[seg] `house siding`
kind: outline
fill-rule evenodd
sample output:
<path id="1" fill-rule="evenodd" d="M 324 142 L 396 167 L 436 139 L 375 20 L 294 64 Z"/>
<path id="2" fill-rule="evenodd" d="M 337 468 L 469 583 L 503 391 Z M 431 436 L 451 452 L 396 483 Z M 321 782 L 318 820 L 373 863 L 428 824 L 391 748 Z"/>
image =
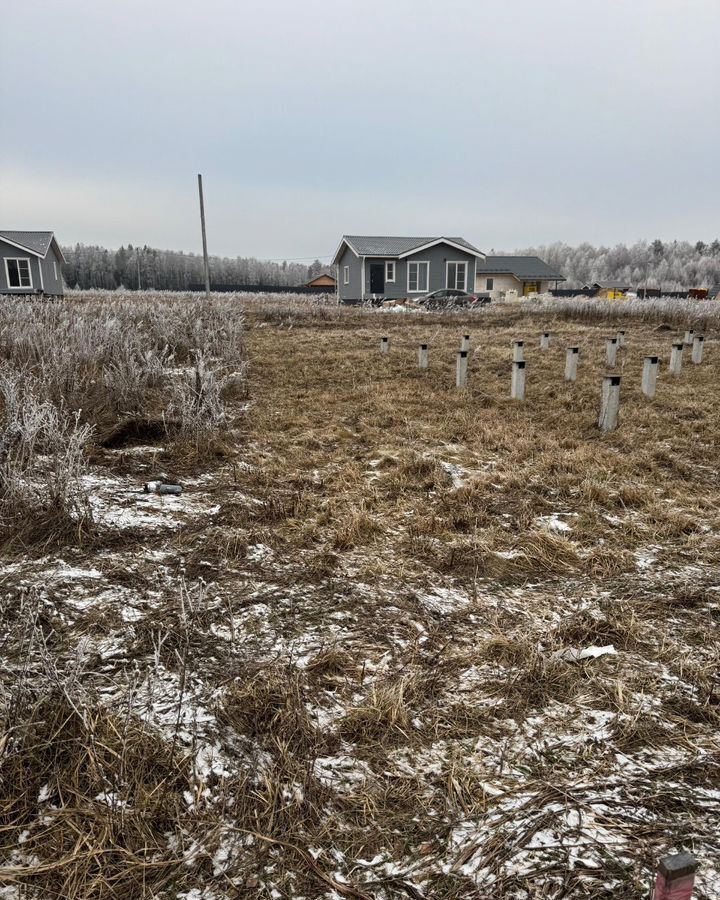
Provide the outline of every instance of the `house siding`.
<path id="1" fill-rule="evenodd" d="M 40 291 L 40 262 L 39 258 L 4 241 L 0 240 L 0 293 L 19 294 L 28 293 Z M 32 281 L 32 288 L 28 289 L 12 288 L 8 285 L 5 262 L 7 258 L 25 259 L 29 259 Z"/>
<path id="2" fill-rule="evenodd" d="M 361 297 L 361 261 L 346 244 L 338 265 L 338 285 L 339 297 L 341 301 L 346 301 L 359 300 Z M 349 271 L 350 279 L 349 284 L 344 284 L 344 267 L 349 266 Z"/>
<path id="3" fill-rule="evenodd" d="M 38 293 L 43 292 L 49 295 L 62 295 L 64 291 L 62 277 L 62 264 L 52 245 L 45 259 L 41 259 L 4 241 L 0 240 L 0 293 L 19 295 L 30 293 Z M 11 288 L 8 284 L 5 262 L 8 258 L 29 260 L 32 279 L 32 289 Z M 56 278 L 54 272 L 53 262 L 57 262 L 58 277 Z"/>
<path id="4" fill-rule="evenodd" d="M 493 287 L 489 292 L 494 298 L 499 296 L 508 290 L 517 290 L 520 294 L 522 291 L 522 284 L 514 275 L 508 274 L 494 274 L 483 272 L 479 272 L 476 276 L 476 291 L 484 293 L 488 292 L 486 282 L 488 278 L 493 278 Z"/>
<path id="5" fill-rule="evenodd" d="M 45 259 L 39 261 L 43 271 L 44 291 L 46 294 L 58 296 L 63 294 L 64 290 L 62 272 L 62 263 L 53 246 L 51 246 Z M 57 274 L 56 278 L 53 263 L 56 262 Z"/>

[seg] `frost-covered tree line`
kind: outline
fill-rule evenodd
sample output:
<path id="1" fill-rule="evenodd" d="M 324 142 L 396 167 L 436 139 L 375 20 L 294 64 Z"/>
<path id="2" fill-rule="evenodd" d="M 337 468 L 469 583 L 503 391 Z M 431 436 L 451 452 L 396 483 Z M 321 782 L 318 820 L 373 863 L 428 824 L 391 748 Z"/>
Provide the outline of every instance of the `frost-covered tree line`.
<path id="1" fill-rule="evenodd" d="M 144 247 L 123 246 L 116 250 L 109 250 L 103 247 L 78 244 L 73 247 L 62 247 L 66 262 L 63 268 L 64 281 L 69 287 L 114 289 L 120 287 L 134 289 L 138 288 L 138 267 L 140 284 L 143 289 L 182 290 L 193 284 L 201 284 L 204 279 L 201 255 Z M 327 269 L 317 259 L 310 265 L 293 262 L 274 262 L 242 257 L 231 258 L 212 256 L 209 261 L 212 284 L 287 286 L 300 285 Z"/>
<path id="2" fill-rule="evenodd" d="M 635 288 L 647 287 L 670 291 L 677 291 L 720 284 L 720 239 L 711 242 L 663 241 L 657 239 L 607 247 L 583 243 L 573 247 L 561 242 L 514 251 L 518 253 L 537 255 L 568 278 L 565 287 L 577 287 L 597 281 L 622 281 Z M 62 249 L 67 262 L 63 269 L 66 284 L 71 287 L 113 289 L 117 287 L 137 288 L 139 264 L 141 288 L 180 290 L 203 282 L 202 257 L 196 254 L 128 245 L 115 250 L 80 244 Z M 330 269 L 318 260 L 309 265 L 296 262 L 280 262 L 241 257 L 210 257 L 211 280 L 213 284 L 285 286 L 297 286 Z"/>
<path id="3" fill-rule="evenodd" d="M 708 288 L 720 283 L 720 240 L 716 239 L 709 243 L 680 241 L 664 242 L 658 239 L 652 241 L 639 241 L 631 245 L 618 244 L 613 247 L 597 246 L 587 243 L 572 246 L 560 242 L 523 249 L 514 252 L 538 256 L 566 277 L 568 283 L 561 286 L 572 288 L 595 282 L 624 282 L 635 288 L 658 288 L 665 291 L 679 291 L 691 288 Z"/>

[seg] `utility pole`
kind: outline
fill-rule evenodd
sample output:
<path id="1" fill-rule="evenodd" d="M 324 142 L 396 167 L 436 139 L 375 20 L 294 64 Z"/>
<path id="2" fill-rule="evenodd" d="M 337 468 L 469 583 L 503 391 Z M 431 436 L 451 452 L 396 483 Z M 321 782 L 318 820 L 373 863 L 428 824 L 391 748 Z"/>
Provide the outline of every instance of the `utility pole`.
<path id="1" fill-rule="evenodd" d="M 204 270 L 205 288 L 206 297 L 209 301 L 210 293 L 210 286 L 209 269 L 207 245 L 204 204 L 202 182 L 202 175 L 198 173 L 198 183 L 200 207 L 200 211 L 202 235 Z"/>

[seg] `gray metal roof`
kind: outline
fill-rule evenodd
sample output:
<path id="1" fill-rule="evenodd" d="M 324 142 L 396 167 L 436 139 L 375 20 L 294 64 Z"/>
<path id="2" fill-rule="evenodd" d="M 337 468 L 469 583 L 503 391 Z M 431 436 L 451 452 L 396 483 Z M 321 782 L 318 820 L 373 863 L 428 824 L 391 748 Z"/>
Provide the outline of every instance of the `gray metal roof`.
<path id="1" fill-rule="evenodd" d="M 441 236 L 431 237 L 366 236 L 346 235 L 342 238 L 349 243 L 359 256 L 378 256 L 389 257 L 398 256 L 431 243 L 438 241 L 445 240 L 466 248 L 470 253 L 483 255 L 481 251 L 460 237 L 445 237 Z"/>
<path id="2" fill-rule="evenodd" d="M 0 230 L 0 239 L 6 239 L 41 257 L 45 257 L 53 240 L 54 234 L 50 231 L 24 231 Z"/>
<path id="3" fill-rule="evenodd" d="M 478 262 L 476 269 L 476 275 L 511 274 L 520 280 L 539 280 L 562 281 L 566 280 L 562 275 L 550 267 L 537 256 L 508 256 L 487 256 L 484 262 Z"/>

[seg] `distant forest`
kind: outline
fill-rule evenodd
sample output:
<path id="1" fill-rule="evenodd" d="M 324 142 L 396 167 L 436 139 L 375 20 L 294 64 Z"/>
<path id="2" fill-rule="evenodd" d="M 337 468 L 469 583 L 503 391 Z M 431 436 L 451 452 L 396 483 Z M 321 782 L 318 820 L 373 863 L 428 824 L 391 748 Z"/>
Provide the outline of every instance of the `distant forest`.
<path id="1" fill-rule="evenodd" d="M 624 282 L 635 288 L 644 287 L 673 291 L 720 285 L 720 240 L 716 239 L 709 243 L 678 241 L 641 241 L 632 245 L 596 246 L 586 243 L 573 247 L 562 242 L 522 249 L 515 253 L 537 255 L 567 278 L 566 287 L 577 287 L 597 281 Z M 139 280 L 142 289 L 181 290 L 203 282 L 201 255 L 129 245 L 114 251 L 99 247 L 78 244 L 74 247 L 63 247 L 66 262 L 63 269 L 66 284 L 72 288 L 137 289 Z M 278 262 L 241 257 L 210 257 L 211 284 L 298 286 L 330 268 L 317 260 L 308 265 L 290 261 Z"/>
<path id="2" fill-rule="evenodd" d="M 515 252 L 538 256 L 554 269 L 563 274 L 568 281 L 560 286 L 572 288 L 595 282 L 622 282 L 634 288 L 658 288 L 665 291 L 680 291 L 692 288 L 709 288 L 720 283 L 720 240 L 716 239 L 709 243 L 680 241 L 664 242 L 658 239 L 651 242 L 639 241 L 632 245 L 618 244 L 613 247 L 597 246 L 586 243 L 573 247 L 563 243 L 536 246 Z"/>
<path id="3" fill-rule="evenodd" d="M 78 244 L 73 247 L 62 247 L 66 263 L 62 266 L 66 285 L 71 288 L 137 289 L 139 280 L 142 289 L 183 290 L 194 284 L 204 283 L 202 255 L 128 245 L 117 250 L 109 250 L 103 247 Z M 218 284 L 282 286 L 299 286 L 330 268 L 316 260 L 309 265 L 296 262 L 275 262 L 242 257 L 232 258 L 211 256 L 209 260 L 211 283 Z"/>

